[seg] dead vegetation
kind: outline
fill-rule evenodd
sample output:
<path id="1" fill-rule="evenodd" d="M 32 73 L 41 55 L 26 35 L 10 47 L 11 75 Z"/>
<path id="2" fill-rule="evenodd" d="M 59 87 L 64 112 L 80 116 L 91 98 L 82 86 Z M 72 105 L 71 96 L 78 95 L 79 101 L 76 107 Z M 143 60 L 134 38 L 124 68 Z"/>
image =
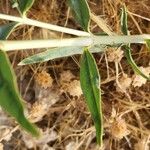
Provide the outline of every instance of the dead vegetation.
<path id="1" fill-rule="evenodd" d="M 0 149 L 9 150 L 35 149 L 46 150 L 97 150 L 101 149 L 96 146 L 95 131 L 89 111 L 88 111 L 80 88 L 79 79 L 79 64 L 80 56 L 74 56 L 67 58 L 59 59 L 43 63 L 19 67 L 17 63 L 24 58 L 40 51 L 41 49 L 18 52 L 10 52 L 9 55 L 18 79 L 18 85 L 27 107 L 26 113 L 29 118 L 39 126 L 42 135 L 40 139 L 35 139 L 21 130 L 19 128 L 7 115 L 0 110 Z M 127 63 L 122 51 L 111 48 L 105 53 L 95 55 L 101 76 L 102 83 L 101 85 L 102 89 L 104 128 L 104 142 L 102 150 L 148 150 L 150 145 L 150 95 L 150 83 L 135 74 Z M 107 23 L 109 31 L 120 34 L 120 8 L 125 3 L 128 9 L 129 15 L 129 29 L 131 34 L 150 33 L 150 4 L 149 0 L 129 0 L 101 0 L 91 0 L 89 2 L 92 13 L 102 18 L 105 23 Z M 34 5 L 27 16 L 38 20 L 72 28 L 81 29 L 74 20 L 65 0 L 36 0 Z M 34 39 L 61 38 L 69 36 L 62 33 L 56 33 L 43 29 L 24 25 L 16 29 L 9 38 L 12 39 Z M 143 71 L 150 75 L 150 56 L 145 45 L 133 45 L 133 54 L 134 58 Z M 17 11 L 11 8 L 10 0 L 0 0 L 0 12 L 13 15 L 18 15 Z M 103 31 L 99 28 L 102 22 L 91 21 L 91 30 L 96 33 Z M 1 24 L 7 23 L 4 21 L 0 21 Z M 103 24 L 106 30 L 107 27 Z"/>

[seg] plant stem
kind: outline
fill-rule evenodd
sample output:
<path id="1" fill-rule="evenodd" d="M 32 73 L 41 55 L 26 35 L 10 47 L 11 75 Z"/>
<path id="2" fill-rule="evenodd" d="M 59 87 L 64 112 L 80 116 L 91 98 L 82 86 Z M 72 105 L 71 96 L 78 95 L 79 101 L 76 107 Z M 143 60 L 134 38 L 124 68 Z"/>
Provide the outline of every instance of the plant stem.
<path id="1" fill-rule="evenodd" d="M 63 39 L 59 39 L 41 40 L 35 40 L 17 41 L 8 41 L 0 40 L 0 49 L 7 51 L 14 50 L 28 49 L 41 48 L 59 47 L 71 47 L 69 46 L 77 47 L 99 45 L 113 45 L 120 44 L 137 43 L 145 43 L 146 38 L 147 39 L 150 39 L 150 35 L 142 34 L 144 35 L 134 35 L 124 36 L 120 35 L 112 36 L 99 36 L 83 37 L 75 38 Z"/>
<path id="2" fill-rule="evenodd" d="M 0 12 L 0 19 L 2 19 L 12 21 L 17 22 L 21 24 L 32 25 L 30 26 L 35 26 L 51 30 L 60 32 L 67 33 L 72 35 L 81 36 L 89 36 L 91 35 L 87 32 L 82 31 L 69 28 L 59 26 L 46 23 L 35 20 L 30 19 L 25 17 L 21 18 L 22 17 L 17 17 L 4 14 L 1 14 Z"/>
<path id="3" fill-rule="evenodd" d="M 127 44 L 131 43 L 129 44 L 135 43 L 139 43 L 144 44 L 146 39 L 150 39 L 150 34 L 143 34 L 141 35 L 121 35 L 105 36 L 93 36 L 94 45 L 100 44 L 109 45 L 123 44 Z"/>
<path id="4" fill-rule="evenodd" d="M 89 37 L 83 38 L 85 37 L 80 37 L 78 38 L 63 39 L 59 39 L 43 40 L 34 40 L 18 41 L 0 41 L 0 49 L 7 51 L 16 50 L 27 49 L 42 48 L 59 47 L 65 47 L 76 46 L 78 47 L 83 46 L 87 46 L 92 45 L 92 39 Z"/>

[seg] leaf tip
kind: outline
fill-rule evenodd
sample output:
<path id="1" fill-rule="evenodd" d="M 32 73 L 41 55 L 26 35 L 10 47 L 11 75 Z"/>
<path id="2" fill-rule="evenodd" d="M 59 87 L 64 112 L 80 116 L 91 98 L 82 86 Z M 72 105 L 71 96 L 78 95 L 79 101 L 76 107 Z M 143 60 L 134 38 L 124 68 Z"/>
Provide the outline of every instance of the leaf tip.
<path id="1" fill-rule="evenodd" d="M 25 64 L 22 60 L 19 64 L 18 62 L 18 66 L 24 66 Z"/>

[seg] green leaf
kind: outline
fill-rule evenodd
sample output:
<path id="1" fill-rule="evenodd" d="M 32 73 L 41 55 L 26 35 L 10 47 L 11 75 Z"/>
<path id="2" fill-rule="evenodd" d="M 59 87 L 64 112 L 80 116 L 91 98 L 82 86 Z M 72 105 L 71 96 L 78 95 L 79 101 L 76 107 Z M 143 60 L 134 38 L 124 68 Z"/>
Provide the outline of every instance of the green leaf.
<path id="1" fill-rule="evenodd" d="M 17 82 L 13 71 L 10 63 L 8 57 L 4 51 L 0 50 L 0 106 L 12 116 L 13 116 L 16 120 L 24 129 L 32 134 L 32 135 L 37 136 L 39 135 L 38 131 L 35 126 L 30 123 L 26 118 L 24 114 L 23 106 L 21 102 L 22 99 L 21 98 L 19 94 L 19 91 L 17 87 Z M 9 35 L 12 31 L 18 24 L 17 22 L 13 22 L 8 24 L 0 26 L 0 39 L 2 40 L 6 40 Z"/>
<path id="2" fill-rule="evenodd" d="M 126 45 L 122 47 L 125 49 L 125 55 L 127 59 L 128 62 L 132 68 L 136 73 L 140 75 L 144 78 L 148 80 L 150 80 L 150 77 L 146 76 L 140 69 L 136 64 L 133 59 L 131 54 L 131 50 L 129 46 Z"/>
<path id="3" fill-rule="evenodd" d="M 90 13 L 90 11 L 86 0 L 68 0 L 70 8 L 72 9 L 73 13 L 74 16 L 76 20 L 81 26 L 84 30 L 88 32 L 89 30 Z"/>
<path id="4" fill-rule="evenodd" d="M 58 58 L 60 58 L 74 55 L 78 54 L 82 54 L 83 52 L 83 47 L 60 47 L 62 48 L 58 48 L 50 49 L 45 51 L 34 55 L 27 58 L 26 58 L 19 63 L 18 65 L 24 65 L 31 64 L 35 63 L 44 62 Z M 90 51 L 94 53 L 96 53 L 102 51 L 103 51 L 104 47 L 97 46 L 97 48 L 95 45 L 93 48 L 92 46 Z"/>
<path id="5" fill-rule="evenodd" d="M 18 65 L 24 65 L 31 64 L 35 63 L 44 62 L 54 59 L 59 58 L 70 56 L 78 53 L 82 53 L 82 47 L 59 47 L 61 48 L 56 48 L 47 50 L 43 52 L 36 54 L 27 58 L 26 58 L 19 63 Z"/>
<path id="6" fill-rule="evenodd" d="M 0 38 L 1 40 L 5 40 L 10 34 L 15 27 L 16 27 L 18 23 L 17 22 L 13 22 L 5 25 L 1 25 L 0 28 Z"/>
<path id="7" fill-rule="evenodd" d="M 93 57 L 89 51 L 87 50 L 89 49 L 85 49 L 81 59 L 80 73 L 80 77 L 81 87 L 84 95 L 90 112 L 93 119 L 96 130 L 97 143 L 101 145 L 102 143 L 103 130 L 102 119 L 101 101 L 101 97 L 100 82 L 100 77 L 98 69 L 95 61 Z"/>
<path id="8" fill-rule="evenodd" d="M 32 135 L 37 136 L 39 135 L 38 131 L 35 127 L 35 126 L 30 123 L 26 118 L 24 114 L 23 106 L 21 102 L 21 97 L 20 97 L 16 82 L 16 79 L 13 71 L 11 67 L 11 65 L 5 52 L 4 52 L 0 50 L 0 104 L 5 111 L 6 111 L 17 120 L 17 121 L 24 129 L 32 134 Z"/>
<path id="9" fill-rule="evenodd" d="M 34 0 L 13 0 L 14 4 L 13 5 L 17 6 L 18 9 L 22 16 L 25 16 L 27 12 L 32 6 L 34 2 Z"/>
<path id="10" fill-rule="evenodd" d="M 147 40 L 145 40 L 146 42 L 147 47 L 150 52 L 150 39 Z"/>
<path id="11" fill-rule="evenodd" d="M 144 78 L 148 80 L 150 80 L 150 77 L 146 76 L 140 69 L 136 64 L 132 57 L 130 45 L 128 44 L 129 45 L 124 45 L 123 47 L 125 50 L 125 55 L 127 59 L 128 62 L 132 68 L 137 74 L 142 76 Z M 127 20 L 127 12 L 125 6 L 122 8 L 121 19 L 121 27 L 123 34 L 128 35 L 128 31 Z"/>
<path id="12" fill-rule="evenodd" d="M 122 10 L 121 13 L 121 28 L 122 32 L 124 35 L 128 35 L 128 29 L 127 20 L 127 16 L 126 7 L 125 6 L 120 10 Z"/>

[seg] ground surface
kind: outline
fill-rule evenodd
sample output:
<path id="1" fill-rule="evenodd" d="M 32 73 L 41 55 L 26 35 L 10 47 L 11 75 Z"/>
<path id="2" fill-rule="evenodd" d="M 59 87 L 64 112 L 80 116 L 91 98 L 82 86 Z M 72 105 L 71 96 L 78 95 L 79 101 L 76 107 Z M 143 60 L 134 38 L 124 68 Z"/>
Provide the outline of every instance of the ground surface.
<path id="1" fill-rule="evenodd" d="M 0 110 L 0 149 L 9 150 L 24 150 L 28 149 L 51 150 L 96 150 L 101 149 L 96 146 L 95 131 L 91 117 L 86 105 L 80 88 L 79 79 L 79 64 L 80 56 L 76 56 L 50 61 L 44 63 L 25 66 L 17 66 L 20 60 L 42 50 L 34 50 L 18 52 L 10 52 L 9 54 L 12 64 L 17 75 L 18 85 L 27 107 L 27 114 L 32 121 L 36 123 L 41 130 L 42 134 L 41 138 L 37 140 L 22 131 L 13 120 L 11 122 L 7 115 Z M 95 56 L 101 76 L 102 99 L 104 126 L 104 141 L 102 149 L 109 150 L 147 150 L 150 143 L 150 110 L 150 82 L 147 82 L 140 77 L 135 75 L 131 68 L 127 63 L 122 51 L 120 49 L 108 48 L 107 52 L 102 54 L 96 54 Z M 89 3 L 92 13 L 102 18 L 107 24 L 111 31 L 121 35 L 120 26 L 120 10 L 123 4 L 125 3 L 129 12 L 129 20 L 128 22 L 130 33 L 135 34 L 150 33 L 150 0 L 145 0 L 90 0 Z M 50 23 L 77 29 L 80 29 L 79 25 L 75 22 L 65 0 L 36 0 L 27 17 Z M 17 40 L 18 39 L 34 39 L 61 38 L 70 36 L 61 33 L 57 33 L 31 26 L 24 25 L 17 28 L 11 35 L 9 39 Z M 150 56 L 145 45 L 133 45 L 133 55 L 134 59 L 144 72 L 149 73 L 150 68 Z M 0 12 L 12 15 L 18 15 L 17 11 L 11 8 L 9 0 L 0 0 Z M 91 31 L 97 33 L 102 31 L 98 25 L 98 20 L 91 22 Z M 4 21 L 0 21 L 1 24 L 7 23 Z"/>

